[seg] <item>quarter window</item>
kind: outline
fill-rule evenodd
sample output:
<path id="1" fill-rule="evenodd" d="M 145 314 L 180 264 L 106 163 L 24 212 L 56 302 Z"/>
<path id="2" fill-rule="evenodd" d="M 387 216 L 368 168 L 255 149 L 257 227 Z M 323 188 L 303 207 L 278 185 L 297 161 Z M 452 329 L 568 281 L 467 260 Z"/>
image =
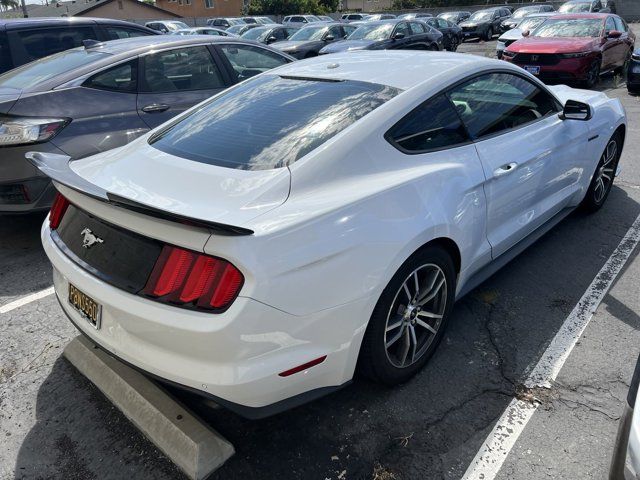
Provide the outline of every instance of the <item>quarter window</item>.
<path id="1" fill-rule="evenodd" d="M 460 119 L 446 95 L 442 94 L 427 101 L 412 111 L 400 121 L 387 133 L 386 137 L 392 144 L 409 153 L 419 153 L 446 148 L 461 144 L 470 140 Z"/>
<path id="2" fill-rule="evenodd" d="M 135 92 L 137 84 L 137 59 L 111 68 L 101 72 L 91 77 L 85 82 L 83 86 L 96 89 L 123 92 Z"/>
<path id="3" fill-rule="evenodd" d="M 228 60 L 237 76 L 238 82 L 277 67 L 288 63 L 287 59 L 280 55 L 264 48 L 247 45 L 237 44 L 228 44 L 219 46 L 223 54 Z"/>
<path id="4" fill-rule="evenodd" d="M 495 134 L 538 120 L 558 111 L 559 107 L 554 99 L 549 94 L 523 78 L 516 75 L 505 73 L 493 73 L 479 76 L 451 89 L 449 96 L 472 138 L 476 139 Z"/>
<path id="5" fill-rule="evenodd" d="M 197 46 L 154 53 L 144 57 L 144 79 L 141 90 L 145 92 L 169 92 L 187 90 L 200 90 L 221 88 L 225 86 L 223 79 L 207 48 L 203 46 Z"/>
<path id="6" fill-rule="evenodd" d="M 425 33 L 425 27 L 421 24 L 417 22 L 412 22 L 410 23 L 409 24 L 413 35 L 414 34 L 420 34 Z"/>

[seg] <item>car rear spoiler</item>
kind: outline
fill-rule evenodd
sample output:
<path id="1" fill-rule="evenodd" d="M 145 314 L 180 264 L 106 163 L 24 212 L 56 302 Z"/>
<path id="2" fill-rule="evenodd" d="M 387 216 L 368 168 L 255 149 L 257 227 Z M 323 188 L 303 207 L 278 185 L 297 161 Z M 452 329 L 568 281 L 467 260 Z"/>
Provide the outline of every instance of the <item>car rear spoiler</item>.
<path id="1" fill-rule="evenodd" d="M 39 152 L 28 152 L 25 156 L 36 168 L 56 182 L 99 201 L 105 202 L 125 209 L 153 217 L 186 225 L 207 228 L 218 234 L 236 236 L 253 235 L 253 231 L 246 228 L 198 219 L 177 214 L 146 205 L 124 197 L 110 193 L 80 176 L 70 168 L 71 157 L 63 155 Z"/>

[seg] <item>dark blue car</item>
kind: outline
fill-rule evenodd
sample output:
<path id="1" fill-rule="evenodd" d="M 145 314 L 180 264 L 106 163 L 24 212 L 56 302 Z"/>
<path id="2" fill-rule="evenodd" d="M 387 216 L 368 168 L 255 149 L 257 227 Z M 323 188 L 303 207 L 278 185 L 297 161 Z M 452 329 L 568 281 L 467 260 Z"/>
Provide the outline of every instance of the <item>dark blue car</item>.
<path id="1" fill-rule="evenodd" d="M 443 34 L 420 21 L 391 19 L 365 23 L 361 25 L 344 40 L 331 43 L 320 50 L 319 54 L 326 54 L 352 50 L 379 50 L 384 49 L 443 50 Z"/>
<path id="2" fill-rule="evenodd" d="M 630 60 L 628 65 L 627 76 L 627 88 L 629 93 L 636 94 L 640 94 L 640 49 L 636 49 L 633 53 Z"/>

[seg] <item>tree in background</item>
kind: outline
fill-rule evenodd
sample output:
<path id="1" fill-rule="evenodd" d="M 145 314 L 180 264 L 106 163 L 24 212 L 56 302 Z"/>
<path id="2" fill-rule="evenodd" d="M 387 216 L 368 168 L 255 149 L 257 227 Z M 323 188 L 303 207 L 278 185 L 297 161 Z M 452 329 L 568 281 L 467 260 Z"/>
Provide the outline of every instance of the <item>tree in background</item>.
<path id="1" fill-rule="evenodd" d="M 19 4 L 17 0 L 0 0 L 0 11 L 6 11 L 13 10 L 17 9 Z"/>
<path id="2" fill-rule="evenodd" d="M 335 12 L 338 5 L 338 0 L 252 0 L 248 12 L 251 15 L 281 15 L 304 14 L 322 14 Z"/>

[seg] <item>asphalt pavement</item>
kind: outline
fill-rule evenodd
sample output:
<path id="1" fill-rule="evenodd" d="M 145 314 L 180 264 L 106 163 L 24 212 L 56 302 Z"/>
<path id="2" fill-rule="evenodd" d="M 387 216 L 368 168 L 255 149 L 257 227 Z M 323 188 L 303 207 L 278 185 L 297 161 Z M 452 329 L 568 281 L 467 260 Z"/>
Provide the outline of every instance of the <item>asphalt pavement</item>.
<path id="1" fill-rule="evenodd" d="M 460 479 L 513 398 L 522 395 L 524 380 L 640 213 L 640 167 L 636 161 L 640 146 L 640 98 L 628 96 L 620 77 L 604 78 L 599 88 L 622 101 L 630 118 L 620 175 L 604 208 L 593 216 L 576 211 L 537 243 L 457 304 L 442 344 L 424 371 L 405 385 L 390 390 L 358 378 L 350 387 L 307 405 L 261 421 L 250 421 L 181 393 L 174 393 L 235 445 L 237 454 L 213 475 L 213 479 Z M 51 269 L 40 245 L 39 231 L 44 215 L 0 217 L 0 479 L 123 479 L 180 479 L 183 475 L 120 414 L 102 395 L 61 356 L 62 349 L 76 333 L 51 294 L 5 312 L 5 306 L 51 286 Z M 534 394 L 539 406 L 510 451 L 497 479 L 528 478 L 605 478 L 626 391 L 640 347 L 640 263 L 636 247 L 594 315 L 551 388 Z M 492 54 L 496 42 L 465 43 L 460 51 L 478 54 Z"/>

